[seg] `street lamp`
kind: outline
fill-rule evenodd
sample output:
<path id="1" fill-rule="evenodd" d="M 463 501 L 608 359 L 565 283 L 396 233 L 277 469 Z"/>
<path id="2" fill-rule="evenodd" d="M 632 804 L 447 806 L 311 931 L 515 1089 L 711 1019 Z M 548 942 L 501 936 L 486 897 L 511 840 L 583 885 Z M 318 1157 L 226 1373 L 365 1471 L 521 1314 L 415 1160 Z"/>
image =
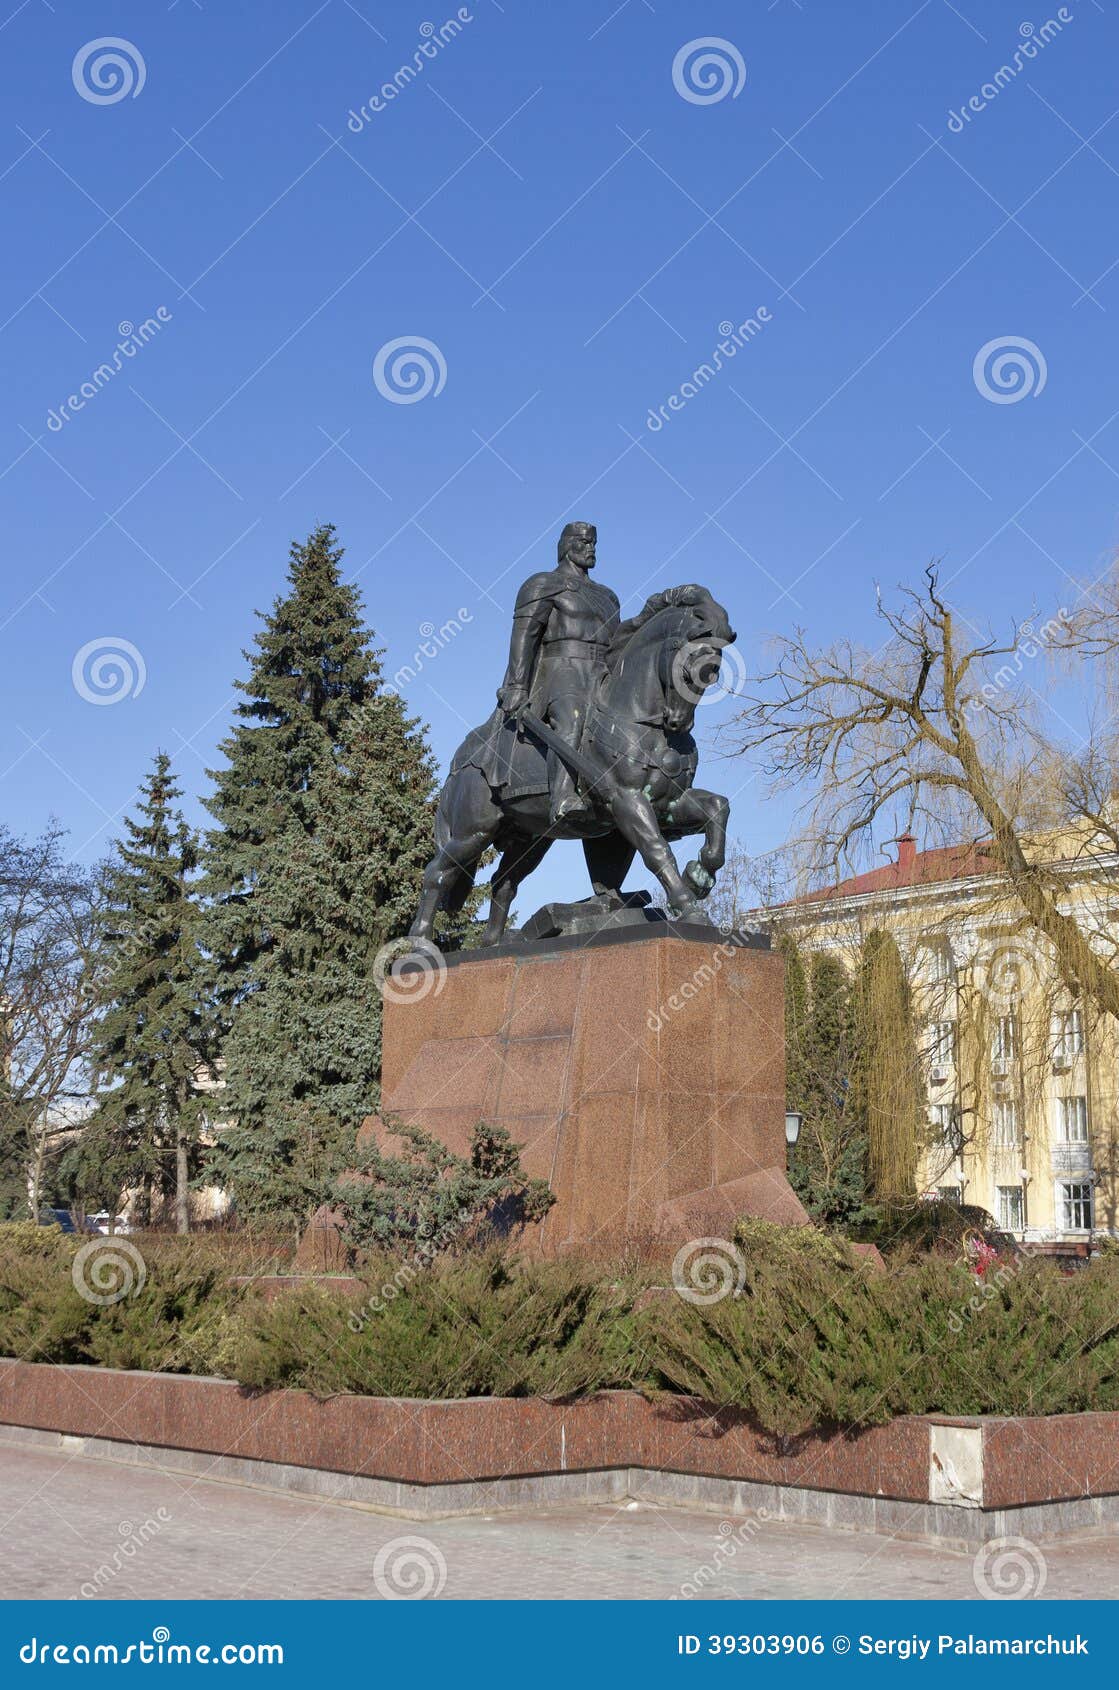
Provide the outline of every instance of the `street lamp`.
<path id="1" fill-rule="evenodd" d="M 798 1111 L 786 1111 L 785 1118 L 785 1134 L 787 1146 L 791 1149 L 797 1144 L 804 1116 Z"/>

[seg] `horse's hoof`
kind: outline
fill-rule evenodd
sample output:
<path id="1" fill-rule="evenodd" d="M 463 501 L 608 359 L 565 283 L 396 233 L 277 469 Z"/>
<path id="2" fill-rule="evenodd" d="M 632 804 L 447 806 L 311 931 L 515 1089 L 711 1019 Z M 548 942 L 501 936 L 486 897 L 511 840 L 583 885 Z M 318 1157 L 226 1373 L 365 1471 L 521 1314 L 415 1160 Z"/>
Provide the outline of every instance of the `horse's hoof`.
<path id="1" fill-rule="evenodd" d="M 698 903 L 691 901 L 671 906 L 671 919 L 678 922 L 687 923 L 698 923 L 704 925 L 709 925 L 708 919 Z"/>

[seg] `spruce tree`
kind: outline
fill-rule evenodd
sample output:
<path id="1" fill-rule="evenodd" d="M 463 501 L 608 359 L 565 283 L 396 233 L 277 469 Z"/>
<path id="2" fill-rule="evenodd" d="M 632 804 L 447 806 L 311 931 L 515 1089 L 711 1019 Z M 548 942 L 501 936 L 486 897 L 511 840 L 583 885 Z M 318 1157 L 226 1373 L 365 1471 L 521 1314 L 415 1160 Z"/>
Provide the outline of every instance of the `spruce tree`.
<path id="1" fill-rule="evenodd" d="M 333 528 L 321 528 L 292 550 L 288 594 L 276 603 L 259 633 L 234 732 L 222 746 L 228 761 L 209 806 L 219 826 L 209 835 L 207 887 L 214 901 L 207 935 L 224 1025 L 225 1110 L 229 1118 L 214 1165 L 245 1217 L 301 1226 L 352 1158 L 354 1130 L 379 1101 L 381 1004 L 373 967 L 381 947 L 406 933 L 418 900 L 423 867 L 432 850 L 436 777 L 424 733 L 397 696 L 383 687 L 379 656 L 362 624 L 359 594 L 342 580 Z"/>
<path id="2" fill-rule="evenodd" d="M 351 710 L 369 696 L 379 675 L 377 655 L 370 647 L 356 588 L 342 582 L 333 526 L 314 529 L 305 544 L 291 545 L 287 594 L 277 599 L 255 637 L 255 651 L 242 652 L 250 667 L 249 678 L 233 683 L 240 694 L 233 731 L 219 746 L 226 766 L 209 774 L 216 788 L 206 803 L 217 825 L 207 836 L 206 891 L 211 902 L 205 938 L 213 960 L 217 995 L 227 1011 L 256 986 L 253 966 L 271 942 L 254 896 L 264 869 L 275 861 L 285 835 L 305 820 L 314 775 L 329 755 L 345 748 L 344 726 Z"/>
<path id="3" fill-rule="evenodd" d="M 173 1197 L 177 1231 L 189 1232 L 188 1187 L 205 1108 L 196 1080 L 206 1071 L 211 1050 L 209 1021 L 203 994 L 198 944 L 200 913 L 195 881 L 199 842 L 174 803 L 182 795 L 173 778 L 169 756 L 160 752 L 144 784 L 136 819 L 125 817 L 125 835 L 106 870 L 102 961 L 97 993 L 103 1010 L 95 1035 L 94 1065 L 101 1092 L 95 1117 L 83 1138 L 83 1160 L 97 1159 L 125 1183 L 139 1183 L 144 1193 L 144 1221 L 151 1222 L 153 1196 Z"/>

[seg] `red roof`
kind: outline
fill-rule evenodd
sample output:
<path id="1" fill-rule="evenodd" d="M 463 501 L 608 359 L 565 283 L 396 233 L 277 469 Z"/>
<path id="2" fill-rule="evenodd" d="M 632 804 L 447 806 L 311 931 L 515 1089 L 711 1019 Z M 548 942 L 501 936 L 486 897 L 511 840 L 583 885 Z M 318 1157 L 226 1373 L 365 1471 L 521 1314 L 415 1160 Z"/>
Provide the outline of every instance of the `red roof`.
<path id="1" fill-rule="evenodd" d="M 792 901 L 798 903 L 866 894 L 904 890 L 916 886 L 963 879 L 995 872 L 997 866 L 993 844 L 987 840 L 916 852 L 913 836 L 907 834 L 898 838 L 898 860 L 809 893 Z"/>

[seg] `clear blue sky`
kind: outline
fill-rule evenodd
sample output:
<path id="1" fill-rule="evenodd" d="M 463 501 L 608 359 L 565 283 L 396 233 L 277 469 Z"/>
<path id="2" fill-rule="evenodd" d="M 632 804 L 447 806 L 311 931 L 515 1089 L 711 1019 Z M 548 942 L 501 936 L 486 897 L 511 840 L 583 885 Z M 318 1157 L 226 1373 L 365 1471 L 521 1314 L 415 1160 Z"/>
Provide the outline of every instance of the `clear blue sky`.
<path id="1" fill-rule="evenodd" d="M 980 620 L 1057 606 L 1108 565 L 1119 503 L 1119 134 L 1115 0 L 1077 0 L 1038 44 L 1057 7 L 999 0 L 708 0 L 470 0 L 469 19 L 368 122 L 353 116 L 458 8 L 360 0 L 7 1 L 0 191 L 6 253 L 0 307 L 3 356 L 0 816 L 21 831 L 58 814 L 86 859 L 105 850 L 156 747 L 173 753 L 195 815 L 255 619 L 281 584 L 289 542 L 325 519 L 337 524 L 391 672 L 413 657 L 425 622 L 469 621 L 407 691 L 444 766 L 466 727 L 487 715 L 504 663 L 509 614 L 518 580 L 553 561 L 557 529 L 572 516 L 598 522 L 600 575 L 633 607 L 653 588 L 702 579 L 730 608 L 749 665 L 769 635 L 800 620 L 813 634 L 873 635 L 873 583 L 911 579 L 940 554 L 962 605 Z M 71 681 L 75 653 L 108 636 L 130 640 L 146 666 L 143 691 L 112 706 L 89 703 Z M 388 341 L 431 341 L 446 371 L 441 391 L 403 405 L 377 391 L 373 360 Z M 1003 337 L 1035 344 L 1046 374 L 1019 403 L 992 403 L 972 376 L 978 349 Z M 720 327 L 762 308 L 772 319 L 723 371 L 654 432 L 647 420 L 714 350 Z M 131 42 L 133 94 L 98 104 L 74 57 L 104 36 Z M 738 799 L 733 828 L 752 851 L 779 844 L 786 819 L 751 787 Z M 118 347 L 120 326 L 159 320 L 147 343 L 62 422 L 59 409 Z M 685 43 L 719 37 L 726 97 L 696 100 Z M 563 847 L 519 899 L 585 890 L 578 847 Z M 1032 40 L 1033 52 L 966 123 L 948 121 Z M 742 770 L 710 760 L 705 783 L 734 793 Z"/>

